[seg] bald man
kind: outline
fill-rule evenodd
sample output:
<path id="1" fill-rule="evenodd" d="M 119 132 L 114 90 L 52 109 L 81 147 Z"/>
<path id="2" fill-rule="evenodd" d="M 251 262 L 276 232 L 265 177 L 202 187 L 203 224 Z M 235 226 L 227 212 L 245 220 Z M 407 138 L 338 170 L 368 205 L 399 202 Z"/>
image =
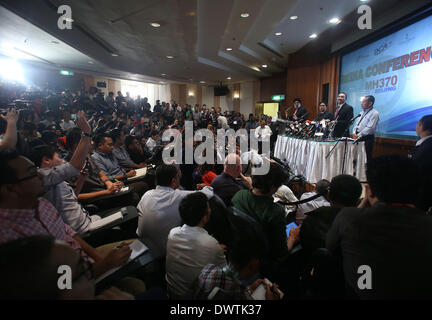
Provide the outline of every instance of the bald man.
<path id="1" fill-rule="evenodd" d="M 241 167 L 240 158 L 237 154 L 228 154 L 225 160 L 224 166 L 224 170 L 221 174 L 214 178 L 211 185 L 214 189 L 214 193 L 220 197 L 228 207 L 232 206 L 231 199 L 239 190 L 250 189 L 252 185 L 251 178 L 248 178 L 242 175 L 241 171 Z"/>

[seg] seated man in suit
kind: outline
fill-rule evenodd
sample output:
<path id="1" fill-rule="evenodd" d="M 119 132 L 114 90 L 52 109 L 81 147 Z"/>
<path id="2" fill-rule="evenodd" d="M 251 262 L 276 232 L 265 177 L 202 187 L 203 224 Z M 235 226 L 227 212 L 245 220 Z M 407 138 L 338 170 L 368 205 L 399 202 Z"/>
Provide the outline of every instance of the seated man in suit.
<path id="1" fill-rule="evenodd" d="M 415 206 L 419 193 L 421 176 L 417 165 L 410 159 L 401 156 L 391 155 L 374 158 L 368 163 L 366 175 L 369 184 L 366 189 L 366 197 L 358 208 L 344 208 L 336 217 L 327 235 L 326 244 L 328 250 L 335 256 L 342 258 L 344 276 L 350 290 L 362 299 L 432 299 L 432 273 L 432 219 Z"/>
<path id="2" fill-rule="evenodd" d="M 422 198 L 420 206 L 422 209 L 427 210 L 432 206 L 432 184 L 431 186 L 432 178 L 432 115 L 428 115 L 421 118 L 418 123 L 416 129 L 418 135 L 421 139 L 417 143 L 412 157 L 419 167 L 422 174 L 424 183 L 423 182 Z"/>
<path id="3" fill-rule="evenodd" d="M 335 138 L 344 137 L 349 137 L 349 130 L 350 121 L 353 117 L 353 107 L 346 103 L 347 97 L 346 93 L 341 92 L 338 96 L 337 101 L 337 108 L 335 114 L 336 124 L 334 128 L 333 135 Z"/>
<path id="4" fill-rule="evenodd" d="M 213 187 L 214 191 L 224 202 L 226 206 L 232 206 L 231 199 L 238 191 L 252 188 L 251 187 L 251 182 L 247 178 L 243 176 L 241 172 L 241 168 L 240 157 L 235 154 L 229 154 L 225 160 L 223 173 L 215 177 L 211 185 Z M 242 182 L 235 180 L 240 177 L 242 180 Z"/>

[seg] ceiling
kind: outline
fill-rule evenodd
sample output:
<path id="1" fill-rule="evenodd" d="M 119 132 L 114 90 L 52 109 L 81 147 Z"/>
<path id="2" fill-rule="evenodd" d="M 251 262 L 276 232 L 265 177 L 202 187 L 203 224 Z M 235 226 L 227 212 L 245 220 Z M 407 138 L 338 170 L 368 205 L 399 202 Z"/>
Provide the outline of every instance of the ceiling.
<path id="1" fill-rule="evenodd" d="M 333 26 L 328 21 L 336 16 L 342 19 L 355 11 L 363 3 L 359 0 L 148 0 L 143 1 L 129 0 L 0 0 L 0 33 L 0 53 L 6 55 L 12 51 L 20 58 L 38 64 L 119 78 L 155 82 L 188 82 L 214 85 L 220 83 L 238 82 L 270 76 L 284 71 L 288 62 L 288 56 L 314 40 L 308 37 L 313 33 L 319 35 L 333 28 L 338 28 L 344 24 Z M 60 30 L 57 26 L 57 7 L 65 4 L 72 8 L 73 30 Z M 160 28 L 151 27 L 152 22 L 160 23 Z M 241 13 L 248 13 L 250 17 L 242 18 Z M 292 15 L 298 16 L 297 20 L 290 20 Z M 370 0 L 384 3 L 388 0 Z M 275 32 L 282 32 L 281 36 L 276 36 Z M 173 56 L 173 60 L 166 57 Z"/>

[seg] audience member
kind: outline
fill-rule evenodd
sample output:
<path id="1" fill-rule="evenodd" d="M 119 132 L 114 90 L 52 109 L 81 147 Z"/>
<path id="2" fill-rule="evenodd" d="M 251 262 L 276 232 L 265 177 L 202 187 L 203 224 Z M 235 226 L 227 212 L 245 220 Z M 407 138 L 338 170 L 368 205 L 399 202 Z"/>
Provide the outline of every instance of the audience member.
<path id="1" fill-rule="evenodd" d="M 176 166 L 163 164 L 156 169 L 156 189 L 148 191 L 142 198 L 137 207 L 139 215 L 137 234 L 148 247 L 155 257 L 160 257 L 165 256 L 167 239 L 170 230 L 175 227 L 181 226 L 182 222 L 179 212 L 179 204 L 188 195 L 197 191 L 191 191 L 179 190 L 181 173 Z M 212 188 L 206 187 L 202 190 L 210 199 L 213 195 Z"/>
<path id="2" fill-rule="evenodd" d="M 245 177 L 241 174 L 241 168 L 240 157 L 236 154 L 228 154 L 225 160 L 224 169 L 223 173 L 215 177 L 211 184 L 214 190 L 214 193 L 218 195 L 224 202 L 226 206 L 231 206 L 232 204 L 231 200 L 236 193 L 241 190 L 248 189 L 252 188 L 251 182 Z M 238 177 L 242 178 L 242 183 L 236 180 Z"/>
<path id="3" fill-rule="evenodd" d="M 338 213 L 345 207 L 355 207 L 359 204 L 359 200 L 362 192 L 362 187 L 357 178 L 349 175 L 340 175 L 333 178 L 329 185 L 328 198 L 330 202 L 330 206 L 322 206 L 310 212 L 306 212 L 306 217 L 304 220 L 300 230 L 300 240 L 302 247 L 307 253 L 312 254 L 316 249 L 325 248 L 326 235 Z"/>
<path id="4" fill-rule="evenodd" d="M 167 244 L 166 265 L 166 273 L 167 287 L 171 298 L 183 299 L 193 298 L 193 285 L 203 268 L 209 264 L 213 264 L 219 267 L 223 267 L 227 264 L 222 247 L 219 244 L 216 239 L 209 235 L 204 227 L 210 218 L 211 212 L 206 195 L 200 192 L 187 195 L 181 202 L 179 208 L 180 215 L 184 224 L 183 226 L 174 228 L 169 232 Z"/>
<path id="5" fill-rule="evenodd" d="M 322 195 L 315 199 L 299 205 L 296 211 L 296 220 L 297 224 L 301 224 L 305 218 L 305 214 L 321 207 L 330 206 L 328 199 L 328 190 L 330 183 L 328 180 L 325 179 L 318 181 L 315 187 L 315 192 L 309 192 L 303 193 L 299 201 L 311 198 L 318 195 Z"/>
<path id="6" fill-rule="evenodd" d="M 417 143 L 412 157 L 419 167 L 423 178 L 422 191 L 421 189 L 422 195 L 420 202 L 420 208 L 427 210 L 432 207 L 432 187 L 431 183 L 432 179 L 432 115 L 428 115 L 421 118 L 417 124 L 416 130 L 418 135 L 420 139 Z"/>
<path id="7" fill-rule="evenodd" d="M 366 176 L 369 184 L 366 190 L 367 196 L 359 208 L 346 208 L 340 211 L 333 223 L 328 233 L 326 243 L 328 250 L 333 254 L 342 258 L 345 279 L 351 291 L 355 293 L 360 299 L 405 299 L 420 298 L 424 299 L 432 296 L 431 292 L 432 280 L 430 273 L 432 266 L 432 220 L 424 211 L 414 208 L 420 189 L 419 182 L 421 178 L 419 170 L 413 161 L 404 157 L 391 155 L 375 158 L 368 163 Z"/>

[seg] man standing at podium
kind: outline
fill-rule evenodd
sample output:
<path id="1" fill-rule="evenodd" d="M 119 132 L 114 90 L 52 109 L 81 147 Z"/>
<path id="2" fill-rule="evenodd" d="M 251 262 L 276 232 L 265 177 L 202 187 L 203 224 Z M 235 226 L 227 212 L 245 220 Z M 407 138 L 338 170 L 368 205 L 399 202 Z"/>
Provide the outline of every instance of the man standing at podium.
<path id="1" fill-rule="evenodd" d="M 367 158 L 368 164 L 372 158 L 373 147 L 376 129 L 379 121 L 379 112 L 373 108 L 375 101 L 375 96 L 365 96 L 362 101 L 362 109 L 361 115 L 354 126 L 352 138 L 358 141 L 364 141 L 366 150 Z"/>
<path id="2" fill-rule="evenodd" d="M 333 135 L 336 139 L 337 138 L 345 136 L 349 137 L 349 131 L 347 130 L 350 124 L 349 122 L 353 117 L 353 107 L 346 103 L 347 94 L 342 92 L 338 94 L 337 103 L 337 107 L 336 111 L 334 115 L 336 120 L 336 124 L 334 128 Z"/>

